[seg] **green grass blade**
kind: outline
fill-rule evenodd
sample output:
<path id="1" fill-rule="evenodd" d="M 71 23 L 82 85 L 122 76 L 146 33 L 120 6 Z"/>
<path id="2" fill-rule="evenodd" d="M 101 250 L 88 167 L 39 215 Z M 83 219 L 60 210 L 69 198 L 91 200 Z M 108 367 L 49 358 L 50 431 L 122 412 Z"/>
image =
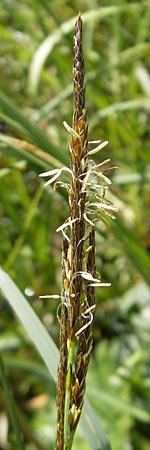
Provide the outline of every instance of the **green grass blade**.
<path id="1" fill-rule="evenodd" d="M 128 100 L 124 101 L 115 103 L 109 106 L 98 111 L 97 112 L 91 120 L 90 123 L 90 129 L 94 128 L 99 122 L 99 120 L 103 118 L 112 116 L 112 115 L 117 113 L 122 112 L 139 109 L 141 109 L 141 108 L 147 111 L 148 113 L 150 110 L 150 98 L 146 97 L 142 97 L 139 99 Z"/>
<path id="2" fill-rule="evenodd" d="M 13 141 L 11 143 L 11 139 L 6 136 L 2 135 L 0 135 L 0 148 L 1 148 L 3 152 L 10 154 L 10 153 L 20 158 L 25 161 L 29 162 L 30 166 L 33 165 L 35 166 L 33 167 L 38 167 L 38 169 L 47 170 L 49 169 L 50 165 L 49 165 L 44 161 L 34 155 L 30 152 L 29 152 L 22 148 L 19 144 L 19 142 L 15 144 Z"/>
<path id="3" fill-rule="evenodd" d="M 57 370 L 59 359 L 59 352 L 55 344 L 51 338 L 35 313 L 20 291 L 15 284 L 4 270 L 0 267 L 0 286 L 3 294 L 16 314 L 23 325 L 34 344 L 40 354 L 53 378 L 56 380 Z M 110 445 L 107 438 L 98 421 L 92 408 L 87 400 L 85 400 L 81 421 L 81 425 L 86 438 L 92 450 L 111 450 Z"/>
<path id="4" fill-rule="evenodd" d="M 22 323 L 27 332 L 38 350 L 50 372 L 53 378 L 56 379 L 58 360 L 59 362 L 59 352 L 53 341 L 46 331 L 46 330 L 39 319 L 36 315 L 31 307 L 15 284 L 7 274 L 0 268 L 0 286 L 4 295 Z"/>
<path id="5" fill-rule="evenodd" d="M 16 121 L 16 126 L 17 128 L 18 124 L 22 127 L 27 135 L 31 140 L 34 143 L 41 149 L 45 151 L 46 153 L 50 153 L 53 157 L 57 157 L 62 162 L 68 161 L 67 160 L 67 155 L 64 155 L 58 148 L 54 147 L 54 146 L 45 132 L 44 132 L 40 129 L 29 119 L 22 113 L 21 109 L 14 104 L 6 95 L 1 90 L 0 93 L 0 100 L 1 108 L 5 115 L 12 119 L 15 124 Z"/>
<path id="6" fill-rule="evenodd" d="M 106 392 L 95 388 L 90 387 L 88 390 L 90 396 L 93 400 L 95 404 L 103 404 L 108 405 L 108 408 L 120 411 L 120 413 L 132 417 L 137 420 L 139 420 L 143 422 L 150 422 L 150 416 L 148 412 L 139 407 L 130 404 L 123 400 L 116 398 L 116 396 L 111 393 Z"/>
<path id="7" fill-rule="evenodd" d="M 137 239 L 133 231 L 128 229 L 123 223 L 122 221 L 118 216 L 115 221 L 108 217 L 107 218 L 105 217 L 106 221 L 110 224 L 111 228 L 111 229 L 119 241 L 123 244 L 125 252 L 129 256 L 132 261 L 134 265 L 138 270 L 139 272 L 144 278 L 148 285 L 150 285 L 150 258 L 147 252 Z"/>
<path id="8" fill-rule="evenodd" d="M 85 437 L 89 443 L 91 448 L 94 450 L 111 450 L 111 447 L 109 442 L 95 414 L 93 409 L 91 407 L 90 403 L 86 397 L 85 397 L 83 410 L 80 421 L 81 426 Z"/>
<path id="9" fill-rule="evenodd" d="M 15 350 L 20 347 L 20 340 L 17 336 L 10 334 L 12 335 L 1 337 L 0 338 L 0 352 L 10 350 Z"/>
<path id="10" fill-rule="evenodd" d="M 9 383 L 3 362 L 3 361 L 0 355 L 0 373 L 2 381 L 2 385 L 5 393 L 6 399 L 7 404 L 9 413 L 14 430 L 16 438 L 17 449 L 20 450 L 25 450 L 20 429 L 17 415 L 14 401 Z"/>
<path id="11" fill-rule="evenodd" d="M 71 82 L 65 89 L 60 92 L 55 96 L 51 99 L 37 111 L 32 115 L 32 119 L 36 122 L 38 122 L 41 118 L 45 117 L 48 119 L 54 109 L 58 107 L 62 102 L 64 100 L 73 95 L 73 85 Z"/>
<path id="12" fill-rule="evenodd" d="M 31 94 L 35 95 L 38 85 L 41 71 L 44 64 L 48 56 L 51 52 L 55 46 L 57 44 L 61 41 L 62 37 L 66 35 L 73 30 L 76 19 L 76 17 L 74 17 L 60 25 L 51 35 L 46 38 L 38 48 L 34 54 L 32 62 L 30 67 L 29 78 L 29 89 Z M 98 8 L 94 9 L 82 14 L 82 18 L 84 23 L 90 22 L 94 20 L 98 20 L 103 19 L 111 15 L 117 14 L 122 11 L 126 10 L 126 5 L 122 6 L 111 6 Z M 134 11 L 141 6 L 137 4 L 128 5 L 128 11 Z"/>
<path id="13" fill-rule="evenodd" d="M 113 177 L 113 181 L 114 185 L 119 185 L 117 186 L 130 184 L 137 184 L 143 181 L 146 182 L 150 182 L 150 166 L 147 165 L 145 170 L 140 170 L 140 172 L 135 172 L 133 171 L 129 173 L 116 173 Z"/>
<path id="14" fill-rule="evenodd" d="M 7 358 L 8 357 L 4 356 L 3 359 L 5 365 L 7 369 L 11 371 L 13 373 L 19 371 L 23 373 L 30 374 L 34 377 L 40 379 L 40 380 L 43 384 L 45 383 L 49 383 L 49 372 L 47 368 L 43 365 L 32 361 L 30 360 L 26 360 L 15 357 L 11 357 Z M 7 350 L 12 348 L 11 347 L 11 343 L 10 343 L 9 342 L 6 348 L 7 349 L 2 348 L 2 350 Z M 9 343 L 10 344 L 10 346 L 8 348 Z"/>
<path id="15" fill-rule="evenodd" d="M 4 264 L 4 268 L 7 270 L 11 267 L 12 267 L 17 256 L 22 246 L 27 232 L 32 222 L 33 217 L 34 217 L 43 192 L 44 186 L 41 184 L 37 190 L 37 191 L 31 202 L 29 207 L 28 210 L 24 224 L 22 234 L 20 234 L 18 238 L 17 238 L 13 248 L 9 255 Z"/>

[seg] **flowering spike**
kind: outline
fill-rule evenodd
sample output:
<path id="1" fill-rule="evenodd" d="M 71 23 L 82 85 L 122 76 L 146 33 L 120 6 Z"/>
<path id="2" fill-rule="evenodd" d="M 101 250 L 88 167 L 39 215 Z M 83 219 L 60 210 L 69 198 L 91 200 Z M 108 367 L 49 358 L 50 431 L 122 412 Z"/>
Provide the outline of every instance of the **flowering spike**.
<path id="1" fill-rule="evenodd" d="M 104 174 L 106 170 L 110 170 L 108 159 L 96 165 L 93 160 L 89 160 L 88 157 L 95 154 L 107 145 L 108 141 L 101 142 L 100 140 L 88 141 L 88 126 L 86 121 L 85 100 L 84 69 L 84 63 L 82 49 L 82 24 L 81 17 L 79 13 L 75 26 L 73 41 L 73 81 L 74 85 L 73 100 L 73 115 L 71 128 L 64 120 L 64 126 L 70 136 L 69 150 L 70 158 L 70 168 L 64 167 L 53 169 L 39 176 L 50 176 L 50 180 L 45 185 L 53 184 L 63 172 L 68 172 L 70 179 L 69 183 L 58 181 L 54 184 L 55 188 L 59 186 L 67 188 L 69 196 L 69 218 L 56 230 L 62 232 L 63 239 L 62 250 L 62 288 L 61 295 L 46 296 L 50 298 L 60 298 L 61 302 L 57 309 L 57 316 L 60 326 L 60 360 L 58 369 L 56 394 L 57 416 L 57 433 L 55 450 L 71 450 L 73 439 L 83 406 L 87 372 L 92 346 L 92 326 L 95 308 L 95 287 L 110 286 L 110 283 L 104 283 L 96 276 L 95 255 L 95 223 L 99 219 L 101 210 L 109 215 L 116 210 L 111 203 L 105 200 L 105 192 L 112 182 Z M 99 144 L 93 149 L 88 152 L 88 143 Z"/>

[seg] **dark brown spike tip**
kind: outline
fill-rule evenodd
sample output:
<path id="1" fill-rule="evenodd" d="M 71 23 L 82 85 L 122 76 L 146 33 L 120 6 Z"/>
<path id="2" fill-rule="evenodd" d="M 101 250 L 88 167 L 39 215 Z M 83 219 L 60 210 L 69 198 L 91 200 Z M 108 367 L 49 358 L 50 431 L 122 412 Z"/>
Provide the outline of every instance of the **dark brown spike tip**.
<path id="1" fill-rule="evenodd" d="M 74 92 L 74 124 L 76 124 L 81 116 L 82 116 L 84 107 L 84 96 L 85 92 L 84 83 L 84 62 L 82 48 L 82 21 L 80 12 L 79 12 L 77 20 L 75 24 L 75 30 L 73 40 L 74 59 L 73 62 L 73 70 Z"/>

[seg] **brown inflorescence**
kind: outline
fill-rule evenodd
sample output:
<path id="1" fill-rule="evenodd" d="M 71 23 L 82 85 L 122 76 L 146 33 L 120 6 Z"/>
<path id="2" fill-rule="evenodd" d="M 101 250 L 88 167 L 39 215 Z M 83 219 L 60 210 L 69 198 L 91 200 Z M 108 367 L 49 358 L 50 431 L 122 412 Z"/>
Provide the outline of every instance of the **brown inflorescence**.
<path id="1" fill-rule="evenodd" d="M 88 126 L 86 122 L 86 113 L 84 109 L 85 86 L 84 85 L 84 63 L 82 49 L 82 23 L 80 13 L 75 25 L 75 30 L 73 42 L 74 46 L 74 60 L 73 69 L 74 91 L 74 105 L 72 127 L 75 133 L 71 132 L 71 138 L 69 148 L 72 176 L 69 194 L 69 201 L 71 225 L 70 238 L 70 244 L 64 236 L 63 241 L 63 256 L 62 260 L 63 278 L 62 298 L 65 299 L 65 306 L 63 307 L 60 322 L 60 362 L 58 371 L 57 390 L 57 400 L 58 422 L 57 439 L 56 450 L 63 448 L 62 443 L 64 438 L 63 431 L 65 392 L 65 379 L 67 368 L 67 339 L 77 342 L 77 351 L 75 356 L 74 365 L 71 369 L 72 370 L 70 391 L 70 402 L 68 422 L 70 427 L 70 436 L 74 435 L 75 430 L 81 413 L 83 402 L 85 387 L 85 379 L 92 346 L 92 339 L 91 326 L 87 326 L 89 319 L 89 315 L 81 314 L 81 302 L 83 311 L 94 304 L 94 288 L 88 285 L 88 280 L 83 289 L 83 280 L 81 274 L 83 270 L 84 250 L 85 219 L 84 214 L 85 213 L 86 191 L 83 187 L 83 182 L 87 168 Z M 87 258 L 87 272 L 90 272 L 94 278 L 95 272 L 95 249 L 94 226 L 89 234 L 89 250 Z M 77 333 L 81 327 L 81 331 L 77 337 Z"/>
<path id="2" fill-rule="evenodd" d="M 60 325 L 60 360 L 58 370 L 56 393 L 57 415 L 57 430 L 55 450 L 70 450 L 72 445 L 75 431 L 82 411 L 86 382 L 86 376 L 92 348 L 92 325 L 95 308 L 95 286 L 102 286 L 111 285 L 107 283 L 101 283 L 100 279 L 96 277 L 95 256 L 95 224 L 101 212 L 110 215 L 116 210 L 110 201 L 105 199 L 105 192 L 111 183 L 109 179 L 104 173 L 111 169 L 108 159 L 97 164 L 90 159 L 92 155 L 104 148 L 108 142 L 94 141 L 99 144 L 93 149 L 88 152 L 88 125 L 86 121 L 84 75 L 84 63 L 82 49 L 82 23 L 80 13 L 76 21 L 73 42 L 74 55 L 73 64 L 74 98 L 72 128 L 64 121 L 64 126 L 70 134 L 69 152 L 70 156 L 70 168 L 64 167 L 57 169 L 53 169 L 40 176 L 52 176 L 46 185 L 53 183 L 64 171 L 70 174 L 70 183 L 56 182 L 55 187 L 61 186 L 66 188 L 69 193 L 69 202 L 70 216 L 66 221 L 57 231 L 61 230 L 63 235 L 62 256 L 62 282 L 61 301 L 57 313 Z"/>

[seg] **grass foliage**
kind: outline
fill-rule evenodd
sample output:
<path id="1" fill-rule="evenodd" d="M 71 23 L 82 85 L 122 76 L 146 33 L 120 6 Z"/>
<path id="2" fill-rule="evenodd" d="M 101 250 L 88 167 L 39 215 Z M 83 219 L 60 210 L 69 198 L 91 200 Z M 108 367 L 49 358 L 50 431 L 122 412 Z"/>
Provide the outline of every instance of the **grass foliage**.
<path id="1" fill-rule="evenodd" d="M 57 300 L 39 299 L 40 295 L 59 294 L 61 290 L 61 234 L 55 231 L 68 216 L 66 197 L 62 189 L 54 191 L 50 188 L 43 190 L 43 180 L 37 177 L 41 171 L 53 169 L 68 164 L 68 136 L 62 124 L 65 119 L 71 126 L 72 108 L 72 36 L 76 15 L 81 11 L 83 22 L 83 43 L 86 74 L 86 107 L 88 114 L 90 139 L 109 140 L 107 155 L 105 149 L 95 159 L 97 163 L 109 156 L 118 169 L 111 174 L 112 185 L 110 199 L 120 210 L 115 221 L 106 216 L 103 222 L 97 224 L 96 239 L 97 252 L 96 257 L 97 268 L 104 282 L 111 282 L 112 286 L 96 290 L 97 307 L 95 316 L 93 357 L 89 369 L 87 385 L 87 396 L 91 404 L 86 399 L 85 410 L 74 443 L 73 449 L 108 449 L 109 445 L 104 433 L 104 429 L 111 443 L 112 450 L 148 450 L 150 435 L 149 411 L 150 399 L 149 323 L 150 311 L 150 255 L 150 196 L 149 192 L 150 174 L 149 144 L 150 82 L 149 0 L 125 1 L 91 1 L 37 0 L 16 1 L 1 0 L 0 11 L 1 24 L 0 77 L 0 117 L 6 124 L 6 133 L 0 134 L 0 194 L 1 198 L 0 245 L 0 262 L 5 275 L 1 280 L 12 278 L 26 299 L 27 311 L 29 306 L 44 324 L 48 347 L 50 341 L 46 330 L 58 346 L 59 326 L 56 316 L 58 304 Z M 20 320 L 16 317 L 22 307 L 12 306 L 11 292 L 2 286 L 0 305 L 0 349 L 1 353 L 0 376 L 0 420 L 2 425 L 0 433 L 0 445 L 3 450 L 12 450 L 17 447 L 20 438 L 19 427 L 25 439 L 25 450 L 44 450 L 54 447 L 56 424 L 55 397 L 55 385 L 43 362 L 42 340 L 33 318 L 31 322 L 22 309 Z M 87 432 L 86 413 L 95 426 L 94 436 Z M 47 349 L 50 366 L 55 364 Z M 20 132 L 25 136 L 24 140 L 19 140 Z M 36 342 L 37 352 L 29 336 Z M 10 308 L 9 301 L 15 312 Z"/>

